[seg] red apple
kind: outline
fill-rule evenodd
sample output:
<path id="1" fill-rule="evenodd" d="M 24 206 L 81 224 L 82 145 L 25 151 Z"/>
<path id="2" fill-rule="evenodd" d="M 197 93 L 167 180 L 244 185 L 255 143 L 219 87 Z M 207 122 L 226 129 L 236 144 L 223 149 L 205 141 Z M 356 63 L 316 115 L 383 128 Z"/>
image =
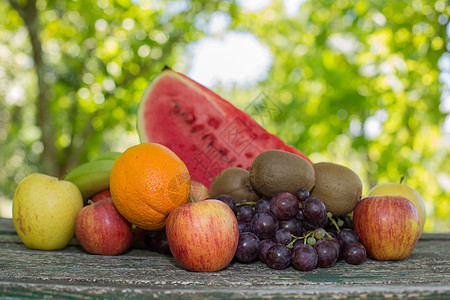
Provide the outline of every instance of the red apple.
<path id="1" fill-rule="evenodd" d="M 166 225 L 166 232 L 170 250 L 177 262 L 185 268 L 192 271 L 208 272 L 212 272 L 220 270 L 224 268 L 230 263 L 234 256 L 237 249 L 239 237 L 239 230 L 236 217 L 232 210 L 223 202 L 215 199 L 208 199 L 196 202 L 191 202 L 173 209 L 169 215 Z"/>
<path id="2" fill-rule="evenodd" d="M 92 197 L 92 202 L 94 202 L 94 203 L 107 198 L 111 198 L 111 194 L 109 189 L 107 189 L 100 192 L 99 192 Z"/>
<path id="3" fill-rule="evenodd" d="M 358 236 L 370 255 L 377 260 L 402 260 L 407 258 L 413 250 L 418 240 L 420 232 L 420 222 L 417 210 L 413 203 L 405 197 L 399 196 L 381 195 L 379 196 L 369 196 L 358 202 L 353 214 L 353 219 L 354 229 Z"/>
<path id="4" fill-rule="evenodd" d="M 81 209 L 76 216 L 75 225 L 75 234 L 83 249 L 87 252 L 92 254 L 107 255 L 118 255 L 126 251 L 130 246 L 132 242 L 133 236 L 131 225 L 117 210 L 111 198 L 108 198 L 86 206 Z"/>
<path id="5" fill-rule="evenodd" d="M 209 197 L 209 192 L 208 188 L 201 183 L 197 181 L 193 180 L 191 180 L 191 190 L 190 195 L 192 199 L 194 202 L 197 201 L 203 200 Z"/>

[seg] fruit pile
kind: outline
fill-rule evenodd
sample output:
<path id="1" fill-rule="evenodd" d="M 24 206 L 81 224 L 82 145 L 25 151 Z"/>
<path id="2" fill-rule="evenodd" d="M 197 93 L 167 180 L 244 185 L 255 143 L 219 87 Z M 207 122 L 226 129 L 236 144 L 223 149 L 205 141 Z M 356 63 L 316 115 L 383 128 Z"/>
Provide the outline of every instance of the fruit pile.
<path id="1" fill-rule="evenodd" d="M 104 255 L 119 255 L 143 238 L 148 248 L 171 255 L 187 270 L 212 272 L 225 268 L 234 258 L 244 264 L 260 260 L 275 269 L 284 269 L 291 265 L 301 271 L 330 267 L 340 260 L 356 265 L 364 262 L 368 256 L 381 260 L 402 260 L 410 255 L 423 228 L 425 217 L 423 201 L 416 191 L 404 185 L 381 185 L 370 192 L 373 196 L 362 198 L 362 182 L 353 171 L 344 166 L 328 162 L 313 163 L 300 151 L 283 143 L 279 138 L 269 133 L 247 115 L 217 95 L 186 77 L 167 68 L 151 82 L 142 99 L 138 114 L 138 129 L 142 142 L 122 152 L 108 152 L 72 170 L 62 180 L 42 174 L 30 174 L 18 185 L 13 201 L 13 220 L 17 233 L 26 246 L 33 249 L 54 250 L 64 248 L 75 235 L 83 249 L 88 253 Z"/>
<path id="2" fill-rule="evenodd" d="M 235 168 L 224 170 L 214 180 L 211 187 L 211 194 L 215 195 L 219 190 L 222 194 L 214 196 L 228 205 L 236 215 L 240 233 L 236 259 L 247 264 L 258 259 L 275 269 L 283 269 L 291 265 L 300 270 L 305 271 L 318 267 L 330 267 L 342 259 L 351 264 L 362 264 L 366 258 L 366 250 L 353 230 L 351 215 L 346 215 L 353 210 L 361 195 L 361 182 L 356 174 L 346 167 L 330 163 L 311 164 L 301 157 L 279 150 L 270 150 L 262 153 L 253 160 L 249 172 Z M 316 196 L 327 198 L 327 205 Z M 257 202 L 252 202 L 256 194 L 260 196 Z"/>
<path id="3" fill-rule="evenodd" d="M 346 167 L 331 163 L 303 164 L 302 158 L 283 151 L 268 150 L 256 157 L 248 171 L 237 167 L 226 169 L 216 176 L 211 186 L 210 196 L 227 204 L 238 222 L 239 238 L 235 256 L 236 260 L 243 263 L 250 263 L 260 260 L 275 269 L 283 269 L 291 266 L 302 271 L 308 271 L 317 267 L 327 268 L 342 260 L 353 265 L 362 264 L 368 255 L 381 260 L 400 260 L 406 258 L 413 249 L 419 235 L 419 224 L 417 214 L 410 200 L 402 197 L 398 198 L 389 196 L 375 197 L 367 197 L 361 200 L 361 185 L 358 176 Z M 145 240 L 149 248 L 165 254 L 171 254 L 170 242 L 164 231 L 148 232 Z M 287 162 L 275 174 L 273 164 L 280 165 L 280 161 Z M 403 219 L 411 221 L 411 227 L 399 224 Z M 327 205 L 317 197 L 318 188 L 320 195 L 327 198 Z M 304 180 L 290 181 L 293 171 L 296 179 L 303 176 Z M 382 219 L 396 220 L 400 221 L 384 221 L 378 226 L 372 226 Z M 201 194 L 195 200 L 205 201 L 206 194 Z M 355 224 L 359 234 L 353 229 Z M 291 191 L 282 191 L 287 187 Z M 321 187 L 325 184 L 329 189 Z M 390 204 L 398 206 L 392 208 Z M 216 195 L 217 191 L 223 194 Z M 357 221 L 354 225 L 354 216 Z"/>

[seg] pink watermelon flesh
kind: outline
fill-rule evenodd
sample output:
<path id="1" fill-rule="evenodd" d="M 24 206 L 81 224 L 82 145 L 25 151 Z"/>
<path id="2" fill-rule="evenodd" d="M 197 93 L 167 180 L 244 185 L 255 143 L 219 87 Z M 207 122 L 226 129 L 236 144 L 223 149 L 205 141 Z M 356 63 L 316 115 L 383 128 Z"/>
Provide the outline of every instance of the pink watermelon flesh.
<path id="1" fill-rule="evenodd" d="M 233 167 L 249 168 L 254 158 L 262 152 L 271 149 L 278 149 L 294 153 L 310 161 L 307 156 L 295 148 L 284 143 L 281 139 L 267 131 L 247 114 L 205 87 L 185 76 L 168 68 L 166 68 L 152 80 L 145 91 L 139 106 L 137 127 L 141 142 L 155 142 L 166 146 L 179 156 L 185 163 L 190 173 L 192 179 L 200 182 L 209 188 L 213 178 L 223 170 Z"/>

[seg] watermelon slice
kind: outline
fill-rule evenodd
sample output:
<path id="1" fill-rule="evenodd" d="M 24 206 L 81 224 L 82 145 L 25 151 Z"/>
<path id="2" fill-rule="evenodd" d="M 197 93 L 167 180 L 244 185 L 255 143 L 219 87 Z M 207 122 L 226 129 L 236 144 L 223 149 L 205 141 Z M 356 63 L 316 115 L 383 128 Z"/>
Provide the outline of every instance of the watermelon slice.
<path id="1" fill-rule="evenodd" d="M 185 163 L 190 172 L 192 179 L 200 182 L 209 188 L 214 177 L 223 170 L 233 166 L 248 169 L 254 158 L 263 151 L 273 149 L 284 150 L 301 156 L 311 162 L 303 153 L 291 146 L 286 145 L 281 139 L 267 131 L 255 121 L 246 113 L 240 110 L 207 88 L 185 76 L 168 68 L 166 68 L 150 82 L 143 95 L 138 109 L 137 128 L 141 142 L 153 142 L 162 144 L 174 151 Z"/>

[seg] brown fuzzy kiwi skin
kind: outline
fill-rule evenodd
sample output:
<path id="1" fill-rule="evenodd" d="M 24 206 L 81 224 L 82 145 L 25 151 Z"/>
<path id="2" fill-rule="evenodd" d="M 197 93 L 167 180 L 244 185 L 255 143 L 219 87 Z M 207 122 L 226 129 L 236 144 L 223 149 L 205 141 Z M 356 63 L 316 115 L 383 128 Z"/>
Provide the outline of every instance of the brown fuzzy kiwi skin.
<path id="1" fill-rule="evenodd" d="M 260 197 L 253 189 L 249 181 L 249 172 L 245 169 L 236 167 L 232 167 L 225 170 L 218 174 L 214 179 L 210 187 L 210 197 L 213 198 L 219 195 L 224 194 L 228 194 L 234 199 L 237 204 L 241 203 L 254 202 L 258 201 Z"/>
<path id="2" fill-rule="evenodd" d="M 297 155 L 281 150 L 267 150 L 258 155 L 251 164 L 249 172 L 250 174 L 250 181 L 255 191 L 261 195 L 271 197 L 280 192 L 289 192 L 295 194 L 301 187 L 309 191 L 313 188 L 315 181 L 314 169 L 311 164 L 305 159 Z"/>
<path id="3" fill-rule="evenodd" d="M 360 179 L 357 174 L 350 169 L 344 166 L 328 162 L 321 162 L 313 164 L 315 172 L 315 186 L 311 192 L 311 196 L 318 198 L 325 204 L 327 211 L 332 213 L 335 216 L 343 216 L 353 211 L 361 197 L 362 193 L 362 184 Z"/>

